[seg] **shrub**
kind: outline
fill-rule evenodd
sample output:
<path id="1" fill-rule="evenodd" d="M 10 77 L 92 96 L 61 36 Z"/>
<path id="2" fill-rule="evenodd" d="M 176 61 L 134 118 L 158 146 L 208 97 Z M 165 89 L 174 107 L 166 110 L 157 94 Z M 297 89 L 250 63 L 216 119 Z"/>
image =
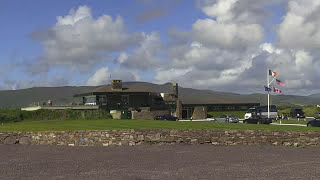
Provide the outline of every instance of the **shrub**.
<path id="1" fill-rule="evenodd" d="M 112 119 L 112 117 L 108 111 L 99 109 L 97 110 L 74 110 L 70 109 L 62 110 L 46 110 L 42 109 L 40 110 L 28 112 L 24 112 L 24 115 L 25 119 L 42 120 L 55 120 L 59 119 L 63 120 L 70 119 Z"/>
<path id="2" fill-rule="evenodd" d="M 17 109 L 0 109 L 0 123 L 17 122 L 23 121 L 24 118 L 22 114 L 21 110 Z"/>
<path id="3" fill-rule="evenodd" d="M 78 119 L 112 119 L 111 115 L 108 111 L 99 109 L 97 110 L 74 110 L 70 109 L 62 110 L 48 110 L 42 109 L 34 111 L 22 111 L 19 109 L 0 109 L 0 123 L 17 122 L 18 122 L 22 121 L 26 119 L 31 120 L 57 120 Z"/>

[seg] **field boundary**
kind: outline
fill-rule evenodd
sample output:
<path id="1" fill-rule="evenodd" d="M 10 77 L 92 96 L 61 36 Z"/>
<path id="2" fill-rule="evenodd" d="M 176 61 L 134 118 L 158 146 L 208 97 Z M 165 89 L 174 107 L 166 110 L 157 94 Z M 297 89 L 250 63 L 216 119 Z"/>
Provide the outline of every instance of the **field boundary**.
<path id="1" fill-rule="evenodd" d="M 320 131 L 285 131 L 263 130 L 201 130 L 197 129 L 181 130 L 155 129 L 144 129 L 138 130 L 130 129 L 128 130 L 106 130 L 84 131 L 72 131 L 28 132 L 8 132 L 0 133 L 0 144 L 26 144 L 49 145 L 82 146 L 119 146 L 124 145 L 131 146 L 143 144 L 202 144 L 225 145 L 267 145 L 300 146 L 320 146 Z"/>

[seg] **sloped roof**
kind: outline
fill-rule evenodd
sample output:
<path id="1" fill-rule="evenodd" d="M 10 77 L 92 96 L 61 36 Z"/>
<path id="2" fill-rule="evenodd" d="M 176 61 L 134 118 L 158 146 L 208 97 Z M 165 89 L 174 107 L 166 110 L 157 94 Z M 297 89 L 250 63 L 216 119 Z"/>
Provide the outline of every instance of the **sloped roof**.
<path id="1" fill-rule="evenodd" d="M 135 85 L 133 84 L 128 84 L 124 86 L 123 85 L 122 90 L 113 90 L 111 87 L 111 85 L 108 85 L 102 86 L 98 88 L 94 89 L 88 92 L 152 92 L 152 89 L 147 87 Z"/>
<path id="2" fill-rule="evenodd" d="M 256 103 L 256 101 L 252 99 L 244 98 L 240 98 L 240 95 L 232 93 L 215 92 L 206 90 L 199 90 L 188 88 L 183 88 L 179 87 L 179 98 L 183 104 L 241 104 Z M 91 93 L 116 92 L 144 92 L 165 93 L 172 93 L 172 83 L 167 83 L 163 85 L 159 85 L 150 83 L 138 82 L 133 83 L 127 82 L 122 83 L 123 88 L 122 91 L 116 90 L 112 90 L 110 84 L 99 87 L 88 92 Z"/>

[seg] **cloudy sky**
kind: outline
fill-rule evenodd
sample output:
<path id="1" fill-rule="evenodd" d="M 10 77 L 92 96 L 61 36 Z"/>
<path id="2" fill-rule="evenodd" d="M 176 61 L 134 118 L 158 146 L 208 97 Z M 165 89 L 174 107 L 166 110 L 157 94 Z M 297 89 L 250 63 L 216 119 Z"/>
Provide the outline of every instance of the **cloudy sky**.
<path id="1" fill-rule="evenodd" d="M 320 84 L 320 0 L 157 0 L 113 0 L 94 1 L 90 0 L 76 1 L 57 0 L 53 1 L 33 0 L 29 1 L 13 0 L 8 1 L 0 0 L 0 90 L 29 88 L 35 86 L 96 85 L 108 84 L 110 79 L 121 79 L 125 81 L 143 81 L 156 83 L 177 82 L 184 87 L 241 93 L 263 93 L 266 82 L 267 68 L 279 73 L 278 78 L 285 82 L 286 86 L 281 88 L 285 94 L 307 95 L 319 92 Z"/>

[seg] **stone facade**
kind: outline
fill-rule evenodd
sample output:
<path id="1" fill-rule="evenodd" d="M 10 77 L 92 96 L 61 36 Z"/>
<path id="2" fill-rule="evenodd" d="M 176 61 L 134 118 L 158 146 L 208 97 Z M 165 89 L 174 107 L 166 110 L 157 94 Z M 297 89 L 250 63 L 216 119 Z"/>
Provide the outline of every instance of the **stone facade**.
<path id="1" fill-rule="evenodd" d="M 205 106 L 197 106 L 196 108 L 195 106 L 192 117 L 194 119 L 206 119 L 207 117 L 207 107 Z"/>
<path id="2" fill-rule="evenodd" d="M 176 103 L 176 116 L 178 119 L 182 119 L 182 101 L 181 100 L 177 100 Z"/>
<path id="3" fill-rule="evenodd" d="M 154 130 L 150 129 L 142 130 L 131 130 L 109 130 L 87 131 L 71 131 L 49 132 L 8 132 L 0 133 L 0 144 L 27 144 L 79 146 L 117 146 L 126 145 L 130 146 L 144 144 L 202 144 L 225 145 L 277 145 L 301 147 L 308 146 L 320 146 L 320 131 L 282 131 L 260 130 L 169 130 L 165 129 L 161 130 Z"/>
<path id="4" fill-rule="evenodd" d="M 132 119 L 139 120 L 153 120 L 155 116 L 163 115 L 166 114 L 170 114 L 168 110 L 161 110 L 157 111 L 144 111 L 138 112 L 132 111 Z"/>

